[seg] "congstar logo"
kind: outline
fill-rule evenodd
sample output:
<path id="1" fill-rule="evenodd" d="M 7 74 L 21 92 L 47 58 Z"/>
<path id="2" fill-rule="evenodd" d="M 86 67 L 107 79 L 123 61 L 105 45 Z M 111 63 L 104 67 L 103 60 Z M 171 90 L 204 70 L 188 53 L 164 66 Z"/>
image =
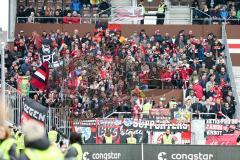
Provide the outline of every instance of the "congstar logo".
<path id="1" fill-rule="evenodd" d="M 160 152 L 158 155 L 158 160 L 166 160 L 168 159 L 164 158 L 167 154 L 166 152 Z"/>
<path id="2" fill-rule="evenodd" d="M 103 153 L 99 152 L 101 153 L 91 153 L 91 154 L 88 152 L 84 152 L 83 155 L 83 160 L 120 160 L 121 158 L 121 153 L 111 152 L 107 152 Z"/>
<path id="3" fill-rule="evenodd" d="M 172 160 L 213 160 L 214 158 L 213 154 L 207 154 L 199 152 L 200 153 L 193 153 L 195 154 L 191 153 L 188 154 L 184 153 L 174 153 L 169 156 L 166 155 L 169 155 L 165 152 L 160 152 L 158 155 L 158 160 L 170 160 L 166 158 L 168 157 Z"/>
<path id="4" fill-rule="evenodd" d="M 89 155 L 89 152 L 84 152 L 83 156 L 83 160 L 90 160 L 90 159 L 86 157 Z"/>

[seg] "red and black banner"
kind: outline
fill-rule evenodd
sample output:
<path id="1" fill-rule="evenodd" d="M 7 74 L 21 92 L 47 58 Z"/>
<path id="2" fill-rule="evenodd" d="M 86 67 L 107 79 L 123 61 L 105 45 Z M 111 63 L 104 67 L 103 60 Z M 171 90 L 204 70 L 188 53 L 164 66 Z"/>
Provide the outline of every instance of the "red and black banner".
<path id="1" fill-rule="evenodd" d="M 43 126 L 45 123 L 45 121 L 47 116 L 48 108 L 42 105 L 31 99 L 26 97 L 24 101 L 24 105 L 22 114 L 21 119 L 21 123 L 24 123 L 31 120 L 35 120 L 42 124 Z"/>
<path id="2" fill-rule="evenodd" d="M 29 82 L 30 82 L 31 85 L 39 89 L 40 90 L 45 90 L 46 87 L 48 82 L 49 72 L 49 64 L 46 60 L 37 70 L 31 77 Z"/>

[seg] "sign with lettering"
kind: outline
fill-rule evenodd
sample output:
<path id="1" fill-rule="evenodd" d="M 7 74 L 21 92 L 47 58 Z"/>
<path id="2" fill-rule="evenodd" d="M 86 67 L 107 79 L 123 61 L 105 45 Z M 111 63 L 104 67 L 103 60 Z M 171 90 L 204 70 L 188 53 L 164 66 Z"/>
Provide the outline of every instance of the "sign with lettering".
<path id="1" fill-rule="evenodd" d="M 31 99 L 26 97 L 24 101 L 24 105 L 21 119 L 22 123 L 26 123 L 24 122 L 31 120 L 35 120 L 43 124 L 45 123 L 46 115 L 47 117 L 48 108 L 42 105 Z"/>
<path id="2" fill-rule="evenodd" d="M 210 119 L 206 120 L 206 133 L 208 136 L 212 136 L 216 135 L 218 136 L 228 134 L 234 134 L 239 131 L 240 131 L 240 119 Z"/>

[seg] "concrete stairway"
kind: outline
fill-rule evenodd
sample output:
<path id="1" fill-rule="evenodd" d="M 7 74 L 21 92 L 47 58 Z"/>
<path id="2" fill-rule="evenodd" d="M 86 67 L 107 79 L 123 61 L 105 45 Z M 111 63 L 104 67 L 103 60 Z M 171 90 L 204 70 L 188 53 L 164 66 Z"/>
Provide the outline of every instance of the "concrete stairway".
<path id="1" fill-rule="evenodd" d="M 165 13 L 165 19 L 164 24 L 191 24 L 191 20 L 190 19 L 191 15 L 190 8 L 187 6 L 173 6 L 169 8 L 168 9 Z"/>

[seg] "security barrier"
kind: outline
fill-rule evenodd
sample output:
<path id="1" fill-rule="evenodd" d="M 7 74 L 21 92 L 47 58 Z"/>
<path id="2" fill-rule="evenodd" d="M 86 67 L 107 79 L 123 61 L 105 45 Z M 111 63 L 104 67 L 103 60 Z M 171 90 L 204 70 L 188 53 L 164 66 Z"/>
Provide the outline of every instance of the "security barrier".
<path id="1" fill-rule="evenodd" d="M 25 96 L 17 90 L 11 86 L 7 84 L 6 85 L 6 105 L 9 122 L 10 122 L 17 125 L 18 127 L 21 123 L 21 116 L 23 111 L 24 103 L 24 98 Z M 70 125 L 68 119 L 70 112 L 67 110 L 69 109 L 61 108 L 49 108 L 45 124 L 46 128 L 46 131 L 49 131 L 53 125 L 57 126 L 57 127 L 60 132 L 68 137 L 70 134 L 71 128 L 70 130 Z"/>
<path id="2" fill-rule="evenodd" d="M 236 147 L 230 146 L 231 147 L 215 146 L 201 146 L 191 145 L 187 146 L 171 145 L 156 145 L 141 144 L 137 145 L 83 145 L 83 160 L 240 160 L 240 147 Z"/>

